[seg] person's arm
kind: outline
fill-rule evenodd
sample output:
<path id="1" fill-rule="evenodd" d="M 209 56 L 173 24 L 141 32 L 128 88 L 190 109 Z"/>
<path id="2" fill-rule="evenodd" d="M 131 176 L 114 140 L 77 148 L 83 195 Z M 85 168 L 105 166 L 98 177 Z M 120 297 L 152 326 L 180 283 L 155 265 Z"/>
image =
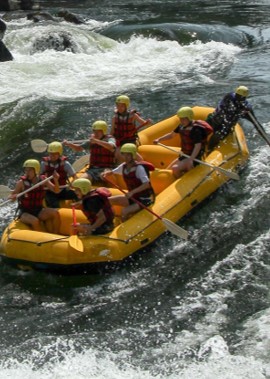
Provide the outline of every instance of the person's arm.
<path id="1" fill-rule="evenodd" d="M 203 142 L 206 137 L 206 131 L 200 127 L 193 127 L 191 132 L 190 135 L 191 138 L 194 144 L 194 147 L 189 159 L 191 159 L 193 165 L 193 161 L 198 155 L 202 149 L 203 145 Z"/>
<path id="2" fill-rule="evenodd" d="M 69 142 L 66 140 L 65 140 L 61 143 L 65 146 L 69 147 L 73 150 L 79 152 L 79 151 L 83 151 L 84 149 L 85 148 L 81 145 Z"/>
<path id="3" fill-rule="evenodd" d="M 45 187 L 52 191 L 56 193 L 58 193 L 60 192 L 59 179 L 59 175 L 56 170 L 55 170 L 53 174 L 53 178 L 54 182 L 53 182 L 49 180 L 45 183 Z"/>
<path id="4" fill-rule="evenodd" d="M 134 113 L 134 116 L 135 122 L 136 120 L 139 125 L 137 128 L 138 129 L 142 128 L 144 126 L 149 126 L 152 124 L 152 120 L 150 119 L 148 119 L 146 120 L 141 117 L 140 116 L 138 113 Z"/>
<path id="5" fill-rule="evenodd" d="M 154 140 L 153 141 L 154 144 L 157 144 L 162 141 L 171 139 L 177 134 L 173 131 L 171 132 L 166 134 Z"/>
<path id="6" fill-rule="evenodd" d="M 71 178 L 75 179 L 77 175 L 76 176 L 76 172 L 73 167 L 69 161 L 65 161 L 64 165 L 64 169 L 68 178 Z"/>
<path id="7" fill-rule="evenodd" d="M 96 221 L 92 224 L 80 224 L 76 225 L 76 232 L 80 233 L 86 236 L 89 235 L 91 235 L 92 231 L 103 225 L 106 221 L 106 217 L 104 212 L 103 209 L 100 209 L 97 213 L 96 215 L 97 217 Z"/>
<path id="8" fill-rule="evenodd" d="M 23 181 L 21 180 L 19 180 L 16 184 L 14 189 L 9 196 L 9 199 L 12 199 L 10 200 L 15 201 L 17 199 L 17 195 L 22 192 L 23 192 L 24 188 Z"/>
<path id="9" fill-rule="evenodd" d="M 198 155 L 200 152 L 202 148 L 202 143 L 196 143 L 194 147 L 191 156 L 190 154 L 190 159 L 193 161 Z"/>
<path id="10" fill-rule="evenodd" d="M 141 192 L 147 189 L 151 188 L 150 182 L 145 182 L 147 183 L 142 183 L 142 184 L 131 191 L 129 191 L 126 195 L 127 198 L 131 198 L 132 197 L 137 193 Z"/>
<path id="11" fill-rule="evenodd" d="M 116 148 L 116 144 L 114 139 L 111 138 L 109 141 L 106 141 L 94 138 L 90 138 L 90 142 L 94 144 L 97 144 L 109 150 L 109 151 L 114 152 Z"/>
<path id="12" fill-rule="evenodd" d="M 147 174 L 145 169 L 142 165 L 138 165 L 136 169 L 136 176 L 142 183 L 141 185 L 132 190 L 128 192 L 126 196 L 129 198 L 133 196 L 137 193 L 141 192 L 147 189 L 151 188 L 150 180 Z"/>

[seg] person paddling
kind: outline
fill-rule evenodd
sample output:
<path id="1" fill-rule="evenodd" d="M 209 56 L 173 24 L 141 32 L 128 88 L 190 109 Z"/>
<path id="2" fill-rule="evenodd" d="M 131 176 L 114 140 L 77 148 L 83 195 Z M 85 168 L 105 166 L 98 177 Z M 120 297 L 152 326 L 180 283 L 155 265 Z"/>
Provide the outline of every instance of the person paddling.
<path id="1" fill-rule="evenodd" d="M 62 143 L 55 141 L 49 144 L 47 150 L 48 156 L 42 158 L 41 165 L 41 173 L 49 177 L 55 171 L 59 174 L 59 178 L 60 192 L 56 193 L 50 190 L 46 191 L 45 199 L 48 207 L 56 208 L 60 208 L 60 200 L 78 200 L 73 190 L 67 188 L 67 184 L 70 179 L 74 179 L 76 177 L 76 173 L 74 169 L 70 163 L 67 159 L 63 154 L 63 148 Z"/>
<path id="2" fill-rule="evenodd" d="M 178 178 L 183 175 L 183 173 L 190 170 L 199 163 L 193 160 L 196 159 L 201 159 L 202 155 L 203 155 L 207 140 L 213 131 L 212 127 L 204 121 L 200 120 L 194 120 L 194 113 L 192 108 L 188 107 L 183 107 L 178 110 L 177 115 L 179 118 L 180 123 L 175 130 L 160 137 L 154 140 L 153 143 L 157 144 L 162 141 L 172 139 L 175 135 L 179 134 L 181 139 L 181 148 L 183 153 L 189 156 L 188 158 L 181 155 L 181 151 L 179 158 L 175 159 L 167 168 L 172 170 L 175 177 Z"/>
<path id="3" fill-rule="evenodd" d="M 109 201 L 108 198 L 111 194 L 109 190 L 105 188 L 101 187 L 96 189 L 92 189 L 92 184 L 90 180 L 86 178 L 80 178 L 75 180 L 72 184 L 72 188 L 73 188 L 77 196 L 81 201 L 82 206 L 82 210 L 89 222 L 89 224 L 85 223 L 73 225 L 74 232 L 84 235 L 94 235 L 105 234 L 113 230 L 114 226 L 113 222 L 114 218 L 114 213 Z"/>
<path id="4" fill-rule="evenodd" d="M 248 94 L 249 96 L 249 91 L 247 87 L 241 85 L 236 88 L 234 92 L 227 93 L 219 103 L 215 111 L 211 113 L 207 116 L 206 121 L 214 128 L 214 133 L 209 142 L 208 146 L 211 151 L 222 140 L 231 132 L 233 131 L 234 127 L 241 117 L 249 121 L 257 128 L 256 118 L 253 111 L 252 106 L 247 100 Z"/>
<path id="5" fill-rule="evenodd" d="M 120 195 L 112 196 L 109 198 L 111 205 L 119 205 L 123 207 L 121 216 L 123 222 L 133 214 L 139 211 L 142 207 L 133 199 L 136 199 L 145 206 L 151 205 L 154 201 L 154 192 L 151 185 L 148 171 L 154 170 L 154 166 L 150 162 L 136 161 L 137 149 L 136 144 L 127 143 L 122 146 L 120 151 L 124 158 L 124 162 L 111 171 L 106 170 L 102 175 L 105 180 L 114 174 L 123 176 L 125 182 L 128 189 L 127 195 Z"/>
<path id="6" fill-rule="evenodd" d="M 43 206 L 43 202 L 46 192 L 46 188 L 57 193 L 59 192 L 59 175 L 55 170 L 53 174 L 54 183 L 49 180 L 39 186 L 35 185 L 47 178 L 43 175 L 40 175 L 40 162 L 34 159 L 28 159 L 23 163 L 24 174 L 17 182 L 14 189 L 9 197 L 11 200 L 18 200 L 18 218 L 24 223 L 30 226 L 34 231 L 42 231 L 41 221 L 46 223 L 45 224 L 47 232 L 58 234 L 59 230 L 60 220 L 59 215 L 57 210 L 52 208 L 46 208 Z M 17 195 L 34 186 L 36 187 L 21 196 L 17 199 Z"/>
<path id="7" fill-rule="evenodd" d="M 115 155 L 116 143 L 115 139 L 112 135 L 108 134 L 108 126 L 106 122 L 102 120 L 96 120 L 92 125 L 93 134 L 90 135 L 89 141 L 79 144 L 70 142 L 66 140 L 63 141 L 63 145 L 71 148 L 76 151 L 90 150 L 89 169 L 81 176 L 88 179 L 94 184 L 98 183 L 101 179 L 100 174 L 107 168 L 111 168 L 115 167 Z"/>

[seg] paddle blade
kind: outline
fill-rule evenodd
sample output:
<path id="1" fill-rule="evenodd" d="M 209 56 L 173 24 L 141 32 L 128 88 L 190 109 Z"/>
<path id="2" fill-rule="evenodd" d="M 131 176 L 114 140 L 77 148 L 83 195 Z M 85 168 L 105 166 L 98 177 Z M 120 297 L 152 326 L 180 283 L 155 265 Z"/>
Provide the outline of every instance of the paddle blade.
<path id="1" fill-rule="evenodd" d="M 77 235 L 73 235 L 69 237 L 69 244 L 71 247 L 79 252 L 84 252 L 84 247 L 82 242 Z"/>
<path id="2" fill-rule="evenodd" d="M 0 198 L 2 199 L 7 198 L 10 194 L 12 190 L 8 187 L 4 185 L 0 185 Z"/>
<path id="3" fill-rule="evenodd" d="M 234 172 L 230 171 L 227 170 L 217 166 L 213 166 L 214 169 L 227 176 L 231 178 L 232 179 L 236 180 L 240 180 L 240 178 L 238 174 Z"/>
<path id="4" fill-rule="evenodd" d="M 90 155 L 88 154 L 86 155 L 85 155 L 76 160 L 72 165 L 72 166 L 76 172 L 78 172 L 82 170 L 88 163 L 89 165 Z"/>
<path id="5" fill-rule="evenodd" d="M 188 233 L 187 231 L 176 224 L 168 219 L 164 218 L 161 219 L 163 223 L 170 232 L 175 235 L 179 237 L 180 238 L 187 240 L 188 238 Z"/>
<path id="6" fill-rule="evenodd" d="M 30 142 L 31 146 L 31 147 L 34 152 L 41 153 L 45 152 L 47 150 L 47 146 L 48 146 L 46 142 L 43 140 L 39 139 L 35 139 Z"/>

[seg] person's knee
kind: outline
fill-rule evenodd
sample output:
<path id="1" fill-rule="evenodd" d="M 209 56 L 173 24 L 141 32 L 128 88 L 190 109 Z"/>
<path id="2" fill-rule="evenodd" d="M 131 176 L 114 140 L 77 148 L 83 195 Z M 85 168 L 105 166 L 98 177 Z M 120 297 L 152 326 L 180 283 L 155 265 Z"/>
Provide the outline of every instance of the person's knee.
<path id="1" fill-rule="evenodd" d="M 39 219 L 35 218 L 37 219 L 34 219 L 30 220 L 30 224 L 33 229 L 37 231 L 40 230 L 40 223 Z"/>

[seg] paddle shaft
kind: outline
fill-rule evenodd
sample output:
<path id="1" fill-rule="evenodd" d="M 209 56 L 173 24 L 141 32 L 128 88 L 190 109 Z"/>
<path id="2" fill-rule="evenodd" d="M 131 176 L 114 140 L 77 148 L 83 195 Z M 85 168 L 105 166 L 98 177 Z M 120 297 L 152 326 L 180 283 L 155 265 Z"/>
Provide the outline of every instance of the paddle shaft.
<path id="1" fill-rule="evenodd" d="M 140 201 L 133 197 L 130 198 L 143 208 L 145 209 L 151 213 L 158 218 L 162 220 L 162 217 L 157 214 L 140 202 Z M 107 178 L 105 176 L 105 180 L 113 186 L 119 190 L 125 195 L 126 195 L 126 192 L 119 186 L 115 183 L 111 181 Z"/>
<path id="2" fill-rule="evenodd" d="M 41 153 L 45 152 L 47 149 L 49 144 L 45 141 L 40 139 L 35 139 L 31 141 L 31 147 L 34 152 Z M 78 144 L 83 143 L 89 141 L 89 138 L 88 140 L 84 139 L 85 140 L 81 140 L 67 141 L 69 143 L 73 143 Z"/>
<path id="3" fill-rule="evenodd" d="M 238 174 L 235 173 L 222 168 L 222 167 L 212 165 L 212 164 L 200 160 L 195 158 L 193 160 L 201 164 L 211 168 L 217 170 L 222 173 L 226 175 L 235 180 L 239 180 L 239 178 Z M 178 152 L 176 150 L 168 146 L 161 143 L 159 143 L 157 144 L 169 150 L 170 150 L 174 152 Z M 190 156 L 181 152 L 180 154 L 185 157 L 188 158 L 190 158 Z"/>
<path id="4" fill-rule="evenodd" d="M 181 238 L 186 239 L 188 238 L 188 232 L 184 229 L 177 225 L 173 222 L 170 220 L 163 218 L 159 215 L 143 204 L 140 201 L 133 197 L 130 198 L 135 201 L 140 207 L 146 210 L 157 218 L 162 221 L 166 228 L 173 234 Z M 126 192 L 120 187 L 116 184 L 112 182 L 107 178 L 104 179 L 113 186 L 118 189 L 126 196 Z"/>
<path id="5" fill-rule="evenodd" d="M 31 187 L 24 191 L 19 193 L 18 195 L 17 193 L 16 199 L 17 199 L 22 196 L 38 187 L 48 181 L 52 179 L 53 179 L 53 175 L 51 175 L 51 176 L 37 183 Z M 9 199 L 0 204 L 0 208 L 1 207 L 6 204 L 14 200 L 10 199 Z"/>
<path id="6" fill-rule="evenodd" d="M 248 114 L 254 125 L 258 132 L 261 136 L 267 143 L 270 147 L 270 139 L 265 132 L 265 130 L 263 128 L 252 114 L 251 112 L 248 112 Z"/>

